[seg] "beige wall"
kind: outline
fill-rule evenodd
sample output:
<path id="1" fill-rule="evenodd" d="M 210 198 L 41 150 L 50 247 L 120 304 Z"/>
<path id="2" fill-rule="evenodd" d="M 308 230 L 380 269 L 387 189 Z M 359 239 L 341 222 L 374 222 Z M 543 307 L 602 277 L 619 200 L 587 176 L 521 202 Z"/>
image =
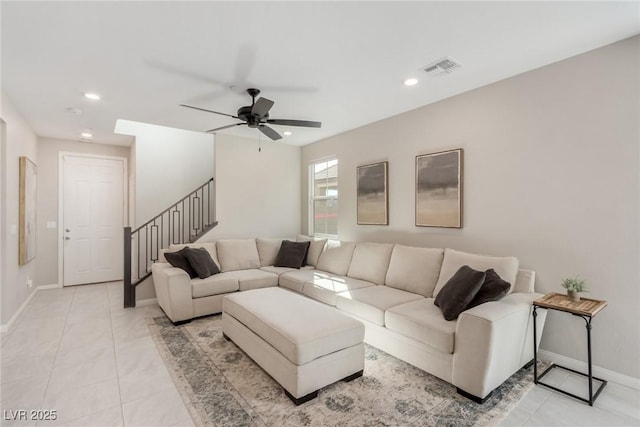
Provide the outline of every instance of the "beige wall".
<path id="1" fill-rule="evenodd" d="M 214 136 L 209 134 L 143 123 L 130 122 L 130 131 L 135 137 L 135 173 L 134 177 L 135 187 L 135 215 L 134 228 L 151 219 L 214 176 Z"/>
<path id="2" fill-rule="evenodd" d="M 39 188 L 38 201 L 38 264 L 36 279 L 36 284 L 41 285 L 58 284 L 58 227 L 62 227 L 61 220 L 58 216 L 58 194 L 59 184 L 58 179 L 59 153 L 64 152 L 128 158 L 130 151 L 129 147 L 124 147 L 111 145 L 43 138 L 38 139 L 38 184 Z M 47 221 L 56 223 L 56 228 L 47 228 Z"/>
<path id="3" fill-rule="evenodd" d="M 278 142 L 262 142 L 262 151 L 258 151 L 257 135 L 255 140 L 225 135 L 216 135 L 215 159 L 216 175 L 216 212 L 219 225 L 204 237 L 202 241 L 239 237 L 288 237 L 298 235 L 300 228 L 300 184 L 299 180 L 300 160 L 300 147 L 288 145 Z"/>
<path id="4" fill-rule="evenodd" d="M 522 266 L 537 271 L 537 292 L 563 291 L 559 284 L 563 277 L 579 274 L 588 281 L 593 291 L 586 296 L 608 300 L 609 306 L 593 322 L 593 352 L 595 365 L 640 379 L 640 255 L 639 112 L 640 81 L 640 35 L 503 81 L 303 147 L 301 172 L 303 200 L 307 199 L 307 166 L 310 161 L 332 155 L 339 158 L 339 238 L 349 240 L 389 241 L 424 246 L 453 248 L 488 254 L 518 256 Z M 464 229 L 419 228 L 414 226 L 414 156 L 452 148 L 464 148 Z M 356 166 L 382 160 L 389 161 L 390 226 L 356 226 Z M 542 342 L 542 348 L 575 359 L 586 361 L 586 339 L 583 319 L 551 312 Z M 307 227 L 307 204 L 302 204 L 303 232 Z M 448 84 L 445 76 L 437 83 Z"/>
<path id="5" fill-rule="evenodd" d="M 1 324 L 5 327 L 36 288 L 27 288 L 26 283 L 27 279 L 35 280 L 37 268 L 42 254 L 38 247 L 36 251 L 36 258 L 32 260 L 23 266 L 19 266 L 18 259 L 18 248 L 19 238 L 18 234 L 19 212 L 19 156 L 26 156 L 36 164 L 40 174 L 40 167 L 37 149 L 37 137 L 28 124 L 14 107 L 12 102 L 2 92 L 1 101 L 0 118 L 5 122 L 0 161 L 1 186 L 2 220 L 0 227 L 2 227 L 2 253 L 0 264 L 1 311 L 0 316 Z M 37 235 L 37 242 L 41 238 Z M 43 191 L 38 189 L 39 194 Z"/>

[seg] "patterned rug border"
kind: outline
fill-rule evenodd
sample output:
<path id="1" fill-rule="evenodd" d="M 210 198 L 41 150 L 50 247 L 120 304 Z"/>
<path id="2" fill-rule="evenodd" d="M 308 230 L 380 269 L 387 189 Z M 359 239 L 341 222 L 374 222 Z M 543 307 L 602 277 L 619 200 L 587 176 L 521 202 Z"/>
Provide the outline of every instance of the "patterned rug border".
<path id="1" fill-rule="evenodd" d="M 197 337 L 192 334 L 189 327 L 208 322 L 214 323 L 221 318 L 219 314 L 196 319 L 189 323 L 178 326 L 173 326 L 166 316 L 148 317 L 147 322 L 152 338 L 171 377 L 196 426 L 201 427 L 228 426 L 243 425 L 261 427 L 271 425 L 262 419 L 258 413 L 247 401 L 201 346 Z M 498 425 L 533 388 L 532 368 L 520 370 L 504 383 L 501 388 L 511 381 L 509 394 L 512 399 L 500 400 L 489 410 L 480 414 L 472 425 L 480 427 Z M 229 394 L 247 415 L 238 424 L 231 422 L 216 423 L 205 415 L 213 409 L 208 408 L 198 395 L 209 394 L 219 395 L 220 389 Z M 190 356 L 189 361 L 198 360 L 202 363 L 201 369 L 207 370 L 219 380 L 219 382 L 206 382 L 203 386 L 211 389 L 194 391 L 193 381 L 179 365 L 180 360 Z M 180 335 L 192 345 L 192 350 L 183 345 L 182 350 L 190 355 L 173 354 L 161 332 L 164 325 L 174 339 L 181 339 Z M 436 410 L 450 406 L 457 398 L 466 404 L 471 401 L 455 393 L 454 397 L 447 397 L 431 409 Z M 444 418 L 427 425 L 455 425 L 451 421 Z M 371 348 L 402 364 L 406 363 L 375 348 Z M 415 420 L 415 424 L 425 425 L 423 420 Z M 520 383 L 513 379 L 517 376 L 522 376 Z M 539 362 L 539 369 L 543 368 L 546 364 Z M 330 385 L 322 389 L 329 389 L 335 385 Z M 246 358 L 251 359 L 238 348 Z M 466 415 L 461 411 L 461 418 Z"/>
<path id="2" fill-rule="evenodd" d="M 166 316 L 148 317 L 147 322 L 154 343 L 160 354 L 164 364 L 182 399 L 196 427 L 217 427 L 218 425 L 207 419 L 203 418 L 202 414 L 207 412 L 199 400 L 183 370 L 179 369 L 173 362 L 174 358 L 166 342 L 162 337 L 160 328 L 158 324 L 158 320 L 170 323 Z M 244 399 L 235 389 L 231 383 L 222 375 L 222 379 L 230 389 L 230 392 L 235 395 L 238 402 L 244 403 L 243 408 L 249 413 L 255 414 L 252 418 L 253 423 L 248 425 L 259 427 L 266 426 Z M 201 358 L 209 367 L 213 371 L 219 371 L 213 362 L 200 347 L 195 339 L 183 325 L 175 326 L 176 330 L 180 330 L 187 334 L 192 342 L 201 354 Z"/>

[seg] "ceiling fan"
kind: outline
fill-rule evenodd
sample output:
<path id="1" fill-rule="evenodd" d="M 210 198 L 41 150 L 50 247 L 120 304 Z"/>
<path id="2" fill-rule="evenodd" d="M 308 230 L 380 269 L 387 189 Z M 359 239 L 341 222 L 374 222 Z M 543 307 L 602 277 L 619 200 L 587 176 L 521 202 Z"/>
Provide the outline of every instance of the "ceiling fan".
<path id="1" fill-rule="evenodd" d="M 246 91 L 252 98 L 252 104 L 249 106 L 243 106 L 237 111 L 237 115 L 233 115 L 219 112 L 198 107 L 182 104 L 180 106 L 207 112 L 231 117 L 235 119 L 242 120 L 242 122 L 211 129 L 205 132 L 211 133 L 225 129 L 243 125 L 246 125 L 251 128 L 256 128 L 271 139 L 274 140 L 282 139 L 281 135 L 267 124 L 278 125 L 318 128 L 320 128 L 322 122 L 286 119 L 269 119 L 269 111 L 275 103 L 265 97 L 256 98 L 260 93 L 260 89 L 250 88 Z"/>

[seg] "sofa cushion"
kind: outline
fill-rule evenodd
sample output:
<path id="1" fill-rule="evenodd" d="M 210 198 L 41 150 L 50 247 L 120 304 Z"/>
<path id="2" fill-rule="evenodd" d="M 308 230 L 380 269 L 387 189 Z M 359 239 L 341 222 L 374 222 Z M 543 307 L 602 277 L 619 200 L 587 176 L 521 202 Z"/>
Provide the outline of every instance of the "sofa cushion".
<path id="1" fill-rule="evenodd" d="M 306 259 L 309 248 L 310 242 L 294 242 L 287 240 L 283 240 L 275 261 L 274 265 L 278 267 L 285 267 L 299 269 L 302 267 Z"/>
<path id="2" fill-rule="evenodd" d="M 305 282 L 312 281 L 316 278 L 328 278 L 332 275 L 324 272 L 311 269 L 302 269 L 300 270 L 293 270 L 289 272 L 281 274 L 279 278 L 279 286 L 285 288 L 301 293 Z"/>
<path id="3" fill-rule="evenodd" d="M 459 268 L 457 272 L 449 279 L 435 298 L 434 304 L 440 308 L 445 319 L 450 320 L 456 319 L 462 311 L 464 311 L 483 285 L 485 278 L 485 272 L 472 269 L 471 267 L 465 265 Z"/>
<path id="4" fill-rule="evenodd" d="M 164 254 L 168 252 L 175 252 L 188 246 L 198 248 L 202 248 L 206 249 L 209 253 L 212 259 L 216 264 L 216 265 L 221 266 L 217 256 L 216 243 L 214 242 L 194 242 L 196 243 L 178 244 L 171 244 L 168 249 L 161 249 L 159 253 L 159 262 L 168 262 L 165 257 Z"/>
<path id="5" fill-rule="evenodd" d="M 536 292 L 534 287 L 535 283 L 535 272 L 531 270 L 519 269 L 517 274 L 515 283 L 514 283 L 510 290 L 515 293 L 520 292 Z"/>
<path id="6" fill-rule="evenodd" d="M 358 243 L 355 248 L 348 271 L 347 276 L 354 278 L 368 281 L 380 285 L 384 285 L 389 262 L 394 244 L 370 243 Z"/>
<path id="7" fill-rule="evenodd" d="M 186 272 L 189 276 L 192 279 L 198 276 L 196 272 L 191 265 L 186 257 L 186 252 L 190 249 L 187 247 L 185 247 L 175 252 L 169 252 L 165 253 L 165 257 L 168 262 L 174 267 L 180 268 Z"/>
<path id="8" fill-rule="evenodd" d="M 479 255 L 449 249 L 445 249 L 444 257 L 440 274 L 433 296 L 437 298 L 437 295 L 444 285 L 458 270 L 461 266 L 466 265 L 472 268 L 483 272 L 491 268 L 503 279 L 512 284 L 515 283 L 515 279 L 518 272 L 519 262 L 517 258 L 513 257 L 499 257 Z"/>
<path id="9" fill-rule="evenodd" d="M 255 239 L 228 239 L 224 240 L 217 240 L 216 245 L 221 269 L 223 272 L 247 269 L 256 269 L 260 267 L 260 261 Z"/>
<path id="10" fill-rule="evenodd" d="M 298 269 L 289 268 L 287 267 L 265 266 L 266 267 L 261 267 L 260 270 L 261 270 L 276 274 L 279 276 L 285 273 L 294 271 L 298 271 Z M 301 270 L 312 270 L 315 269 L 311 266 L 306 266 L 301 268 Z"/>
<path id="11" fill-rule="evenodd" d="M 426 298 L 390 308 L 385 313 L 385 326 L 390 330 L 413 339 L 445 353 L 452 354 L 454 350 L 455 335 L 457 320 L 447 321 L 443 317 L 440 309 L 434 305 L 434 298 Z"/>
<path id="12" fill-rule="evenodd" d="M 298 235 L 296 241 L 311 241 L 305 265 L 316 266 L 318 262 L 320 256 L 324 249 L 328 239 L 315 239 L 314 237 L 308 236 Z"/>
<path id="13" fill-rule="evenodd" d="M 222 273 L 213 275 L 205 279 L 195 278 L 191 280 L 192 295 L 193 299 L 239 291 L 239 286 L 238 279 L 230 274 L 232 273 Z"/>
<path id="14" fill-rule="evenodd" d="M 340 276 L 334 276 L 324 277 L 316 276 L 311 280 L 304 283 L 302 293 L 318 301 L 334 306 L 336 305 L 336 298 L 338 293 L 359 289 L 372 286 L 376 286 L 373 283 L 348 277 Z"/>
<path id="15" fill-rule="evenodd" d="M 278 275 L 258 269 L 247 269 L 245 270 L 238 270 L 227 272 L 228 277 L 234 278 L 238 280 L 239 290 L 243 291 L 261 288 L 274 287 L 278 285 Z"/>
<path id="16" fill-rule="evenodd" d="M 316 268 L 319 270 L 342 276 L 346 275 L 348 271 L 356 244 L 352 242 L 328 242 L 318 261 Z"/>
<path id="17" fill-rule="evenodd" d="M 411 247 L 399 245 L 395 245 L 390 260 L 385 282 L 387 286 L 419 294 L 426 297 L 432 297 L 440 272 L 441 267 L 444 254 L 444 249 L 432 248 Z"/>
<path id="18" fill-rule="evenodd" d="M 258 254 L 259 254 L 260 264 L 261 267 L 274 265 L 277 255 L 280 249 L 281 244 L 283 239 L 265 238 L 256 238 L 256 243 Z"/>
<path id="19" fill-rule="evenodd" d="M 219 267 L 215 263 L 206 249 L 202 248 L 184 248 L 184 254 L 189 263 L 200 279 L 204 279 L 212 275 L 220 273 Z"/>
<path id="20" fill-rule="evenodd" d="M 384 327 L 384 315 L 385 311 L 392 307 L 412 301 L 423 299 L 422 296 L 382 285 L 383 286 L 374 286 L 343 292 L 337 295 L 336 306 L 339 310 L 343 311 Z"/>
<path id="21" fill-rule="evenodd" d="M 472 300 L 465 309 L 466 310 L 489 301 L 497 301 L 506 296 L 510 288 L 510 284 L 504 280 L 500 278 L 498 274 L 492 269 L 490 269 L 485 272 L 485 281 Z"/>

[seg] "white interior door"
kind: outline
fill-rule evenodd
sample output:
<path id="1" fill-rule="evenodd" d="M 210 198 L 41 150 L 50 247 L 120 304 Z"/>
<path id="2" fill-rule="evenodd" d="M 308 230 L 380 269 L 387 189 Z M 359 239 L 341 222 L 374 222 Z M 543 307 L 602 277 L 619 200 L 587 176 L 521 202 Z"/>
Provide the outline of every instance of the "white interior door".
<path id="1" fill-rule="evenodd" d="M 120 160 L 69 156 L 64 156 L 63 163 L 63 249 L 63 286 L 121 280 L 123 277 L 123 239 L 124 193 L 123 186 L 124 162 Z"/>

